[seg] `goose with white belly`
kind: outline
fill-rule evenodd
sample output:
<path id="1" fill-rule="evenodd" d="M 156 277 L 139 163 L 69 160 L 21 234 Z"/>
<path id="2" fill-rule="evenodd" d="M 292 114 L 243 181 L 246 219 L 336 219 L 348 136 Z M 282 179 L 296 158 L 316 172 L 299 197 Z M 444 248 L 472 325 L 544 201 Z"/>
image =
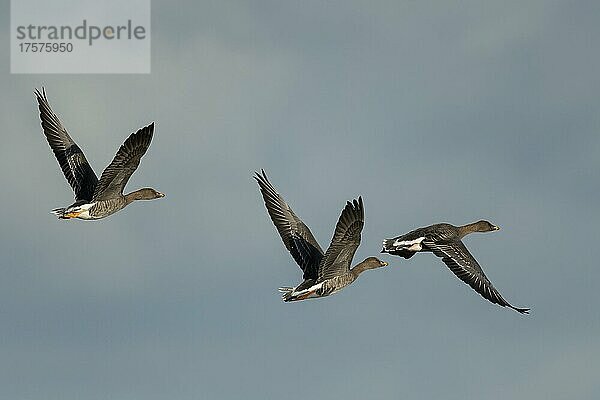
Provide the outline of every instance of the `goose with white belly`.
<path id="1" fill-rule="evenodd" d="M 133 202 L 139 200 L 151 200 L 161 198 L 165 195 L 152 188 L 143 188 L 127 194 L 123 194 L 124 187 L 139 165 L 141 159 L 150 145 L 154 130 L 154 123 L 147 126 L 130 135 L 120 148 L 112 161 L 103 172 L 99 180 L 91 167 L 82 151 L 73 140 L 49 105 L 44 88 L 41 92 L 37 89 L 35 93 L 38 104 L 43 132 L 63 172 L 75 195 L 75 203 L 67 207 L 57 208 L 51 211 L 61 219 L 69 219 L 76 218 L 86 220 L 95 220 L 104 218 L 124 208 Z"/>
<path id="2" fill-rule="evenodd" d="M 520 313 L 525 314 L 529 313 L 529 308 L 514 307 L 506 301 L 486 276 L 481 267 L 460 239 L 473 232 L 485 232 L 496 231 L 500 228 L 487 221 L 483 220 L 463 226 L 456 226 L 445 223 L 436 224 L 414 230 L 406 234 L 384 240 L 382 252 L 400 256 L 408 259 L 418 252 L 431 252 L 440 258 L 456 276 L 476 291 L 487 300 L 498 305 L 511 308 Z"/>
<path id="3" fill-rule="evenodd" d="M 364 210 L 362 197 L 347 203 L 340 216 L 329 248 L 324 252 L 306 225 L 295 214 L 269 181 L 263 169 L 261 174 L 257 173 L 254 177 L 258 183 L 268 212 L 286 247 L 303 272 L 303 282 L 295 287 L 283 287 L 278 290 L 283 293 L 282 299 L 287 302 L 323 297 L 333 294 L 354 282 L 362 272 L 389 265 L 375 257 L 369 257 L 350 269 L 352 260 L 361 240 L 361 233 L 364 223 Z"/>

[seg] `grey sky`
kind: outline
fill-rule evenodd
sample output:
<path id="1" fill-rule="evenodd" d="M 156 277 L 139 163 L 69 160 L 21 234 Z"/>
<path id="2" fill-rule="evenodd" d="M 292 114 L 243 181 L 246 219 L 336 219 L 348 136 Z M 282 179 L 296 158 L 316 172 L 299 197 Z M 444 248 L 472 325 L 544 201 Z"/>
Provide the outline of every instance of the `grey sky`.
<path id="1" fill-rule="evenodd" d="M 599 399 L 600 321 L 597 290 L 600 273 L 595 259 L 600 193 L 600 109 L 599 3 L 547 1 L 513 2 L 304 2 L 160 2 L 152 2 L 152 75 L 10 75 L 7 48 L 2 59 L 0 110 L 4 132 L 0 154 L 1 206 L 0 253 L 0 399 L 303 399 L 316 393 L 320 398 Z M 435 222 L 467 223 L 484 217 L 503 228 L 499 232 L 469 237 L 466 242 L 496 287 L 513 304 L 533 308 L 530 317 L 491 305 L 454 277 L 433 255 L 423 254 L 407 260 L 382 256 L 392 266 L 365 274 L 353 286 L 330 298 L 296 304 L 281 303 L 276 287 L 300 282 L 300 271 L 285 250 L 266 213 L 251 173 L 264 167 L 272 181 L 325 248 L 345 200 L 363 195 L 367 220 L 356 261 L 379 253 L 381 239 Z M 167 194 L 166 199 L 134 205 L 112 217 L 96 223 L 58 221 L 47 211 L 70 203 L 72 195 L 42 135 L 32 89 L 44 84 L 51 104 L 99 174 L 129 133 L 152 121 L 157 121 L 153 143 L 127 188 L 151 186 Z M 0 37 L 8 44 L 9 3 L 0 4 Z"/>

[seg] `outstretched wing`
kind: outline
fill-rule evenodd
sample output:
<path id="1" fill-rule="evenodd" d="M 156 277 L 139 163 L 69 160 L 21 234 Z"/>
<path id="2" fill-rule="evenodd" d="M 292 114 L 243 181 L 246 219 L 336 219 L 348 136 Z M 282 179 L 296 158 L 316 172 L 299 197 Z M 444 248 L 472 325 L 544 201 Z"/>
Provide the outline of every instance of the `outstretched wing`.
<path id="1" fill-rule="evenodd" d="M 318 280 L 321 281 L 341 275 L 349 271 L 352 260 L 361 240 L 361 234 L 364 224 L 364 210 L 362 198 L 359 198 L 347 203 L 341 214 L 336 226 L 334 234 L 330 245 L 326 252 L 324 257 L 319 266 L 318 276 Z"/>
<path id="2" fill-rule="evenodd" d="M 36 89 L 35 93 L 37 100 L 40 113 L 41 124 L 45 136 L 69 184 L 73 189 L 76 201 L 83 200 L 91 201 L 98 180 L 94 172 L 82 151 L 69 135 L 57 116 L 50 107 L 44 87 L 41 92 Z"/>
<path id="3" fill-rule="evenodd" d="M 509 307 L 521 313 L 528 313 L 530 309 L 524 308 L 518 308 L 513 306 L 507 302 L 492 284 L 486 276 L 478 263 L 461 241 L 455 241 L 444 243 L 437 243 L 423 241 L 423 244 L 437 256 L 442 258 L 442 260 L 459 279 L 466 283 L 483 297 L 491 302 L 504 307 Z"/>
<path id="4" fill-rule="evenodd" d="M 131 176 L 138 167 L 141 159 L 150 145 L 153 135 L 154 127 L 154 123 L 153 123 L 131 134 L 121 146 L 112 161 L 103 172 L 93 195 L 93 200 L 104 200 L 117 197 L 122 194 L 125 186 Z"/>
<path id="5" fill-rule="evenodd" d="M 256 173 L 254 177 L 258 183 L 268 212 L 281 237 L 284 244 L 304 273 L 304 279 L 316 279 L 318 266 L 323 256 L 323 251 L 311 232 L 301 219 L 297 217 L 289 206 L 269 181 L 264 170 L 261 170 L 261 174 Z"/>

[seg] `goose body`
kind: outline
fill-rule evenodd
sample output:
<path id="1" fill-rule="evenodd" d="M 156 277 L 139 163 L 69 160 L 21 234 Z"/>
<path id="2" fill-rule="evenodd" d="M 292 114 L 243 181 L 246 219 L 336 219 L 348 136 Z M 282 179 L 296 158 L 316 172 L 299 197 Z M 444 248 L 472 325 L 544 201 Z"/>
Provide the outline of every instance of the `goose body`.
<path id="1" fill-rule="evenodd" d="M 474 223 L 461 226 L 456 226 L 446 223 L 442 223 L 416 229 L 408 233 L 383 241 L 382 253 L 387 253 L 408 259 L 418 252 L 431 252 L 442 260 L 455 275 L 489 301 L 504 307 L 509 307 L 520 313 L 525 314 L 529 312 L 528 308 L 516 308 L 506 301 L 486 276 L 481 267 L 462 242 L 462 238 L 473 232 L 486 232 L 499 230 L 498 227 L 486 221 L 479 221 Z"/>
<path id="2" fill-rule="evenodd" d="M 41 92 L 36 89 L 35 93 L 39 107 L 41 123 L 44 134 L 62 170 L 64 175 L 74 192 L 75 202 L 68 207 L 56 208 L 50 211 L 61 219 L 69 219 L 76 218 L 86 220 L 95 220 L 104 218 L 117 212 L 136 200 L 150 200 L 165 197 L 163 194 L 151 188 L 143 188 L 127 194 L 123 194 L 124 187 L 139 165 L 141 159 L 150 145 L 154 130 L 154 123 L 140 129 L 136 132 L 131 134 L 119 149 L 113 160 L 106 168 L 99 179 L 89 164 L 83 152 L 70 136 L 50 106 L 44 88 Z"/>
<path id="3" fill-rule="evenodd" d="M 313 298 L 329 296 L 352 284 L 364 270 L 382 267 L 389 265 L 385 262 L 383 262 L 374 257 L 369 257 L 359 264 L 343 274 L 320 280 L 306 280 L 296 287 L 280 287 L 279 291 L 283 293 L 282 298 L 285 302 L 303 300 Z"/>
<path id="4" fill-rule="evenodd" d="M 312 234 L 309 228 L 296 215 L 270 182 L 263 169 L 261 174 L 257 173 L 254 177 L 258 183 L 268 212 L 286 247 L 303 272 L 303 282 L 295 287 L 283 287 L 278 290 L 283 293 L 282 299 L 287 302 L 323 297 L 333 294 L 354 282 L 363 271 L 388 265 L 374 257 L 370 257 L 358 264 L 354 268 L 350 268 L 353 257 L 360 243 L 362 229 L 364 225 L 364 209 L 361 197 L 347 203 L 338 220 L 329 248 L 324 252 Z"/>

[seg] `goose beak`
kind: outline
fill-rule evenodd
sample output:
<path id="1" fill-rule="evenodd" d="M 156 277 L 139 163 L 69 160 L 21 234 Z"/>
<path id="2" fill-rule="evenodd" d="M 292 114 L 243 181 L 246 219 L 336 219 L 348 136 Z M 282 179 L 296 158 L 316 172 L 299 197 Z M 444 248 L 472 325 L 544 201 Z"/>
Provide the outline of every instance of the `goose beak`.
<path id="1" fill-rule="evenodd" d="M 498 226 L 493 226 L 492 230 L 493 229 L 495 231 L 500 230 L 500 227 Z"/>
<path id="2" fill-rule="evenodd" d="M 160 193 L 159 191 L 158 196 L 160 198 L 164 198 L 165 196 L 165 194 L 164 193 Z"/>
<path id="3" fill-rule="evenodd" d="M 381 262 L 381 266 L 388 266 L 388 263 L 386 262 Z"/>

